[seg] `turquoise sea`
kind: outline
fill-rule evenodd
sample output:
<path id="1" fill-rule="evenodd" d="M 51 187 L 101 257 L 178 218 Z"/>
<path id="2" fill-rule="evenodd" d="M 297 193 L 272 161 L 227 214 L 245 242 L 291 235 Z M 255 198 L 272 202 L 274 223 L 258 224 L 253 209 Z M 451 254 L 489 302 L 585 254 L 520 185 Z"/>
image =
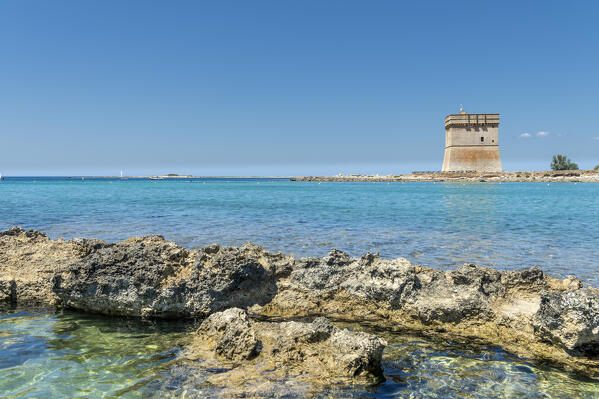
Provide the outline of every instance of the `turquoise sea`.
<path id="1" fill-rule="evenodd" d="M 422 265 L 446 269 L 467 262 L 504 269 L 538 266 L 557 278 L 572 274 L 599 288 L 599 183 L 343 183 L 291 182 L 285 179 L 203 179 L 161 180 L 65 178 L 7 178 L 0 182 L 0 230 L 16 225 L 46 231 L 52 238 L 94 237 L 112 241 L 143 234 L 159 234 L 189 248 L 214 243 L 237 245 L 250 240 L 272 251 L 282 251 L 299 256 L 325 255 L 333 246 L 357 257 L 366 252 L 379 252 L 385 258 L 404 257 Z M 155 322 L 149 325 L 132 319 L 112 319 L 69 312 L 17 311 L 0 314 L 0 397 L 156 397 L 173 396 L 202 397 L 220 394 L 201 383 L 201 375 L 180 371 L 195 368 L 180 357 L 182 337 L 196 326 L 192 323 Z M 531 397 L 546 398 L 599 397 L 599 383 L 514 356 L 497 348 L 464 348 L 454 344 L 434 342 L 418 337 L 386 334 L 391 346 L 385 351 L 386 383 L 372 388 L 332 387 L 328 395 L 335 397 L 455 397 L 464 398 Z M 292 397 L 302 392 L 292 390 L 278 393 Z"/>

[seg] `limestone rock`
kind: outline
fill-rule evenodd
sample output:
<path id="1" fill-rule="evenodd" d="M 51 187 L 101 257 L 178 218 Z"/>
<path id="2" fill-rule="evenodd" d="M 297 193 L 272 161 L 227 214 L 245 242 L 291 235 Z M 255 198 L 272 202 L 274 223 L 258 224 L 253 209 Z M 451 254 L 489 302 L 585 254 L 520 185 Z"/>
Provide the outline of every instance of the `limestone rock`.
<path id="1" fill-rule="evenodd" d="M 287 287 L 321 302 L 325 301 L 336 293 L 343 291 L 354 297 L 363 298 L 394 310 L 401 310 L 411 317 L 425 323 L 458 323 L 464 320 L 487 320 L 494 317 L 492 303 L 496 298 L 505 296 L 508 292 L 516 290 L 529 290 L 538 291 L 544 287 L 547 282 L 542 272 L 534 268 L 522 271 L 501 272 L 493 269 L 467 264 L 453 271 L 447 272 L 419 267 L 404 259 L 385 260 L 376 255 L 368 254 L 358 259 L 352 258 L 339 250 L 332 250 L 328 256 L 323 258 L 310 258 L 299 260 L 291 273 Z M 298 298 L 290 297 L 290 302 L 295 302 Z"/>
<path id="2" fill-rule="evenodd" d="M 190 315 L 206 315 L 233 307 L 246 308 L 256 304 L 263 305 L 271 301 L 278 291 L 276 283 L 279 277 L 288 273 L 292 263 L 292 259 L 279 254 L 268 254 L 262 247 L 251 244 L 246 244 L 240 248 L 213 246 L 198 252 L 195 263 L 188 275 L 182 276 L 177 283 L 171 286 L 175 292 L 179 292 L 186 301 L 184 313 Z"/>
<path id="3" fill-rule="evenodd" d="M 336 328 L 329 320 L 323 317 L 318 317 L 311 323 L 293 322 L 283 322 L 279 324 L 263 325 L 263 328 L 275 329 L 276 337 L 271 347 L 270 355 L 280 363 L 288 363 L 296 361 L 310 363 L 312 358 L 318 359 L 318 368 L 325 370 L 329 374 L 334 374 L 347 377 L 373 377 L 377 379 L 382 378 L 382 368 L 381 361 L 383 349 L 386 345 L 385 341 L 369 334 Z"/>
<path id="4" fill-rule="evenodd" d="M 34 307 L 55 306 L 59 299 L 52 289 L 52 277 L 63 272 L 72 264 L 80 261 L 87 253 L 87 249 L 74 242 L 66 242 L 62 240 L 52 240 L 41 232 L 15 227 L 0 233 L 0 304 L 5 307 L 23 306 Z"/>
<path id="5" fill-rule="evenodd" d="M 217 354 L 229 360 L 235 360 L 250 359 L 254 357 L 258 354 L 260 346 L 260 342 L 256 339 L 254 330 L 250 322 L 246 311 L 238 308 L 231 308 L 221 312 L 215 313 L 209 316 L 201 325 L 197 332 L 200 335 L 214 341 L 214 349 Z"/>
<path id="6" fill-rule="evenodd" d="M 89 254 L 79 262 L 71 266 L 66 275 L 55 277 L 54 290 L 61 299 L 63 306 L 98 313 L 153 317 L 178 317 L 207 316 L 214 312 L 233 307 L 247 307 L 256 304 L 266 304 L 276 293 L 276 276 L 286 273 L 290 260 L 280 255 L 270 255 L 258 246 L 247 244 L 241 248 L 210 246 L 200 251 L 190 251 L 158 236 L 145 236 L 111 244 L 95 241 L 76 241 L 89 249 Z"/>
<path id="7" fill-rule="evenodd" d="M 199 351 L 202 346 L 206 346 L 215 353 L 218 358 L 236 361 L 231 372 L 219 376 L 220 379 L 234 380 L 242 375 L 246 379 L 260 379 L 264 369 L 270 370 L 269 378 L 280 376 L 293 376 L 305 378 L 307 382 L 318 384 L 354 380 L 364 383 L 375 383 L 383 380 L 382 365 L 382 354 L 387 342 L 370 334 L 336 328 L 327 318 L 319 317 L 310 323 L 291 321 L 286 322 L 250 321 L 247 312 L 240 309 L 234 308 L 213 314 L 203 322 L 197 332 L 196 340 L 191 350 Z"/>
<path id="8" fill-rule="evenodd" d="M 57 276 L 54 281 L 54 290 L 61 299 L 63 306 L 98 313 L 123 315 L 174 314 L 181 312 L 182 298 L 175 295 L 169 298 L 165 297 L 164 286 L 169 278 L 174 278 L 177 273 L 192 263 L 189 251 L 163 239 L 159 236 L 147 236 L 139 238 L 134 238 L 113 244 L 84 241 L 77 241 L 89 249 L 90 253 L 79 262 L 71 266 L 65 276 Z"/>
<path id="9" fill-rule="evenodd" d="M 381 359 L 383 351 L 386 345 L 385 341 L 370 334 L 362 332 L 355 332 L 345 329 L 341 330 L 337 329 L 331 334 L 330 338 L 332 351 L 328 360 L 334 363 L 334 367 L 344 371 L 346 375 L 350 376 L 371 375 L 383 380 Z"/>
<path id="10" fill-rule="evenodd" d="M 333 249 L 328 256 L 321 258 L 308 258 L 299 260 L 295 266 L 290 276 L 290 288 L 305 292 L 311 292 L 317 295 L 325 297 L 333 294 L 341 289 L 359 297 L 372 299 L 386 303 L 393 307 L 400 306 L 406 294 L 418 286 L 415 266 L 405 259 L 383 260 L 377 255 L 368 254 L 358 259 L 351 258 L 343 252 Z"/>
<path id="11" fill-rule="evenodd" d="M 534 318 L 535 331 L 540 338 L 548 341 L 555 345 L 561 346 L 575 355 L 581 355 L 594 356 L 599 355 L 599 291 L 589 288 L 570 291 L 556 292 L 542 292 L 540 306 Z"/>

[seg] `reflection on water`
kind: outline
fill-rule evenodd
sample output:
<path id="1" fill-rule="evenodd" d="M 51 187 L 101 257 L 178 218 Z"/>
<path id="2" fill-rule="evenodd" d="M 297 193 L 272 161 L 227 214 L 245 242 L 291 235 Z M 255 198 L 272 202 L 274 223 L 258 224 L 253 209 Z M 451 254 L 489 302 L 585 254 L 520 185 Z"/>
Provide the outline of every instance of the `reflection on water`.
<path id="1" fill-rule="evenodd" d="M 170 397 L 218 397 L 224 388 L 204 385 L 205 375 L 222 371 L 217 369 L 204 370 L 201 366 L 202 362 L 186 360 L 181 355 L 188 333 L 194 330 L 195 324 L 171 321 L 147 322 L 132 319 L 92 316 L 71 312 L 57 314 L 22 312 L 0 315 L 0 397 L 46 398 L 55 397 L 107 398 Z M 472 398 L 596 398 L 599 394 L 599 383 L 550 368 L 543 368 L 508 354 L 497 348 L 465 348 L 447 343 L 434 342 L 407 335 L 375 331 L 390 343 L 384 354 L 386 382 L 371 388 L 344 386 L 326 387 L 317 397 L 357 397 Z M 267 396 L 301 397 L 306 391 L 306 387 L 294 386 L 292 381 L 284 381 Z M 344 328 L 367 329 L 353 324 L 341 324 Z"/>
<path id="2" fill-rule="evenodd" d="M 513 356 L 497 348 L 479 348 L 475 350 L 419 340 L 396 337 L 390 339 L 390 344 L 385 353 L 385 373 L 388 381 L 373 392 L 371 397 L 466 398 L 595 398 L 599 395 L 599 382 L 546 367 L 540 367 Z"/>

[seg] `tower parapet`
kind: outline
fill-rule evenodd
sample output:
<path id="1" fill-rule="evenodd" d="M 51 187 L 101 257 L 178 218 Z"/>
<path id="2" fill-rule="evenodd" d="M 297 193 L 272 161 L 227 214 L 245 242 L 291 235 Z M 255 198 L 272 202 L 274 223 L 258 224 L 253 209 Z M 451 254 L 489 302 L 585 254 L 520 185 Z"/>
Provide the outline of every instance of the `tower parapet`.
<path id="1" fill-rule="evenodd" d="M 502 167 L 499 152 L 498 132 L 499 120 L 499 114 L 469 114 L 462 110 L 459 114 L 450 114 L 445 119 L 446 139 L 445 152 L 442 170 L 444 172 L 478 171 L 487 172 L 502 172 Z"/>

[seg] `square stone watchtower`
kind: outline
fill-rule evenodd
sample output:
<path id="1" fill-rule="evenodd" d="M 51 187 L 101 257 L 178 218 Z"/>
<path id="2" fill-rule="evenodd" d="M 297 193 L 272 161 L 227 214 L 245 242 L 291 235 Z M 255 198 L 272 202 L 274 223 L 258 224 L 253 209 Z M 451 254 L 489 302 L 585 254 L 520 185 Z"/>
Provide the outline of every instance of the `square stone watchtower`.
<path id="1" fill-rule="evenodd" d="M 498 172 L 502 171 L 498 142 L 498 136 L 499 114 L 469 114 L 460 109 L 460 114 L 450 114 L 445 118 L 446 140 L 445 151 L 442 172 L 463 172 L 467 171 Z"/>

